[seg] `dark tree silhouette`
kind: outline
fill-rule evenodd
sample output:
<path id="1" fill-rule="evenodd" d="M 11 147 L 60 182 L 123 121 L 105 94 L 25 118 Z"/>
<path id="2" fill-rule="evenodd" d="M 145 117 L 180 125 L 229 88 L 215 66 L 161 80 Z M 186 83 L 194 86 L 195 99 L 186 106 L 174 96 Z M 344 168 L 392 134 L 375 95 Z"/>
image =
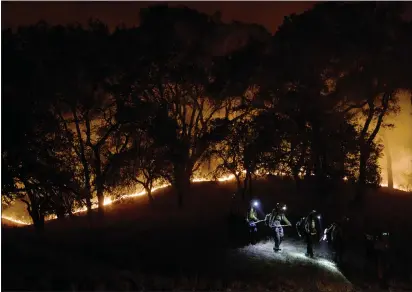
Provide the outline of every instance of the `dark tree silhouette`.
<path id="1" fill-rule="evenodd" d="M 115 179 L 112 185 L 121 184 L 132 188 L 136 186 L 136 184 L 142 186 L 147 193 L 151 205 L 154 206 L 154 199 L 152 195 L 152 190 L 155 185 L 155 183 L 160 184 L 164 182 L 165 172 L 164 168 L 165 166 L 164 153 L 165 149 L 157 147 L 152 140 L 147 134 L 144 129 L 139 131 L 135 129 L 131 139 L 132 139 L 132 144 L 130 148 L 114 158 L 113 165 L 117 165 L 116 169 L 121 170 L 114 175 Z"/>
<path id="2" fill-rule="evenodd" d="M 20 199 L 26 203 L 30 215 L 37 230 L 42 230 L 45 216 L 52 213 L 54 209 L 66 209 L 59 214 L 69 212 L 69 206 L 62 204 L 60 200 L 61 192 L 65 192 L 69 196 L 75 196 L 75 186 L 64 166 L 55 154 L 64 151 L 63 139 L 58 130 L 58 125 L 48 110 L 52 96 L 48 90 L 49 83 L 48 76 L 44 71 L 45 63 L 36 47 L 37 41 L 41 41 L 45 38 L 48 27 L 41 23 L 33 27 L 21 30 L 15 35 L 8 34 L 4 37 L 5 43 L 5 51 L 8 55 L 8 60 L 2 66 L 9 72 L 8 77 L 4 78 L 3 104 L 8 110 L 3 112 L 3 119 L 14 126 L 3 128 L 4 141 L 2 145 L 2 165 L 4 181 L 2 185 L 5 194 L 14 198 Z M 23 42 L 28 42 L 26 46 L 22 46 Z M 29 42 L 32 37 L 36 42 Z"/>
<path id="3" fill-rule="evenodd" d="M 184 197 L 189 191 L 190 179 L 199 166 L 202 157 L 210 144 L 222 138 L 221 129 L 231 120 L 240 114 L 231 105 L 231 100 L 225 96 L 209 94 L 208 87 L 216 80 L 212 70 L 214 65 L 210 55 L 205 55 L 198 43 L 210 32 L 206 29 L 212 25 L 207 17 L 196 12 L 182 8 L 169 8 L 161 6 L 156 6 L 144 11 L 142 15 L 141 32 L 144 45 L 142 49 L 144 57 L 135 64 L 135 68 L 139 68 L 139 72 L 131 70 L 125 79 L 133 81 L 121 95 L 127 100 L 126 104 L 149 101 L 157 105 L 156 115 L 150 127 L 150 133 L 157 147 L 165 149 L 166 168 L 170 172 L 165 176 L 177 190 L 179 206 L 182 206 Z M 183 24 L 191 29 L 182 31 Z"/>
<path id="4" fill-rule="evenodd" d="M 229 126 L 229 133 L 224 140 L 211 146 L 208 150 L 204 158 L 207 160 L 211 160 L 216 162 L 216 167 L 212 174 L 216 178 L 228 175 L 232 175 L 235 177 L 237 185 L 237 193 L 242 194 L 242 198 L 245 199 L 246 190 L 250 192 L 248 188 L 251 184 L 251 176 L 256 168 L 251 165 L 256 161 L 257 153 L 249 151 L 252 147 L 250 145 L 254 143 L 254 134 L 255 132 L 251 124 L 244 120 L 238 120 L 238 121 Z"/>
<path id="5" fill-rule="evenodd" d="M 404 37 L 398 6 L 378 4 L 372 7 L 368 5 L 356 6 L 350 5 L 347 13 L 351 13 L 351 25 L 344 27 L 341 33 L 343 44 L 346 49 L 345 54 L 341 55 L 337 65 L 340 66 L 340 78 L 337 79 L 336 94 L 341 102 L 345 112 L 356 111 L 364 116 L 359 137 L 360 157 L 357 198 L 361 199 L 364 192 L 364 187 L 368 180 L 367 175 L 367 168 L 371 154 L 372 145 L 381 127 L 385 125 L 385 117 L 390 113 L 396 113 L 398 109 L 396 93 L 401 88 L 406 88 L 410 86 L 399 69 L 404 67 L 402 58 L 403 52 Z M 365 34 L 369 36 L 364 39 Z"/>
<path id="6" fill-rule="evenodd" d="M 325 149 L 329 141 L 331 126 L 335 128 L 335 134 L 354 123 L 358 113 L 367 116 L 357 139 L 360 146 L 359 186 L 365 185 L 369 179 L 367 169 L 370 169 L 369 154 L 375 150 L 374 140 L 383 122 L 384 116 L 397 110 L 395 93 L 397 89 L 408 85 L 403 78 L 393 73 L 397 66 L 404 68 L 400 61 L 403 51 L 404 36 L 396 5 L 388 7 L 384 5 L 369 3 L 356 4 L 348 3 L 326 3 L 317 5 L 314 9 L 300 15 L 288 17 L 274 37 L 273 53 L 267 65 L 278 68 L 271 76 L 276 76 L 268 88 L 263 87 L 277 100 L 279 105 L 292 120 L 296 121 L 300 133 L 308 133 L 309 144 L 304 147 L 308 147 L 310 155 L 306 163 L 306 174 L 313 173 L 320 185 L 324 185 L 325 180 L 330 174 L 331 163 L 327 153 L 338 149 Z"/>
<path id="7" fill-rule="evenodd" d="M 252 196 L 252 181 L 256 174 L 273 173 L 293 177 L 299 190 L 303 183 L 314 184 L 318 193 L 334 192 L 332 186 L 341 184 L 343 179 L 357 183 L 357 199 L 362 199 L 367 185 L 380 185 L 380 170 L 377 162 L 383 150 L 376 137 L 382 128 L 388 128 L 387 115 L 398 111 L 397 91 L 410 88 L 412 39 L 410 35 L 412 24 L 399 18 L 400 4 L 376 3 L 321 3 L 303 14 L 287 16 L 274 37 L 261 27 L 236 22 L 229 24 L 221 22 L 219 14 L 209 16 L 184 7 L 153 6 L 141 11 L 141 26 L 134 28 L 117 28 L 112 34 L 100 21 L 91 21 L 87 27 L 73 25 L 53 27 L 43 23 L 2 33 L 3 83 L 3 121 L 11 125 L 3 128 L 2 163 L 3 194 L 10 200 L 21 199 L 25 201 L 38 231 L 42 229 L 45 216 L 56 215 L 61 218 L 71 214 L 74 208 L 86 206 L 90 215 L 95 198 L 101 215 L 106 197 L 140 183 L 153 203 L 152 186 L 166 179 L 177 190 L 179 207 L 190 192 L 190 180 L 200 168 L 202 163 L 216 161 L 217 167 L 213 175 L 234 174 L 238 188 Z"/>
<path id="8" fill-rule="evenodd" d="M 112 171 L 111 157 L 119 151 L 125 150 L 129 141 L 125 135 L 117 134 L 121 125 L 116 121 L 117 104 L 116 99 L 109 92 L 112 81 L 115 76 L 116 68 L 111 67 L 112 63 L 108 53 L 110 49 L 110 42 L 107 27 L 100 22 L 92 21 L 87 29 L 79 27 L 69 28 L 59 33 L 64 35 L 63 41 L 57 44 L 56 61 L 66 65 L 62 67 L 57 68 L 55 86 L 56 97 L 53 109 L 54 114 L 61 124 L 63 130 L 66 134 L 72 149 L 72 155 L 76 157 L 83 169 L 82 178 L 87 209 L 90 213 L 93 193 L 97 195 L 99 214 L 103 214 L 104 198 L 109 172 Z M 117 148 L 119 143 L 125 144 Z"/>

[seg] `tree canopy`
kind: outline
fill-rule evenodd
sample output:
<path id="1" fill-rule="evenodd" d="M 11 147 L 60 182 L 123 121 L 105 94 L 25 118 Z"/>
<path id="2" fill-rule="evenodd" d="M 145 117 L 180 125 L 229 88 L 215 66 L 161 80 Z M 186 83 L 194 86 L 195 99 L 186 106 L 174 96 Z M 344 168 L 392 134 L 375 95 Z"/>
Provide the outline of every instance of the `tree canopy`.
<path id="1" fill-rule="evenodd" d="M 141 25 L 136 28 L 118 28 L 111 34 L 104 23 L 94 20 L 87 25 L 50 26 L 45 23 L 2 32 L 3 48 L 3 117 L 3 133 L 2 156 L 2 201 L 24 200 L 35 225 L 42 229 L 45 215 L 56 215 L 61 218 L 72 213 L 75 208 L 87 208 L 90 214 L 94 204 L 103 213 L 105 198 L 124 192 L 127 187 L 139 184 L 146 190 L 152 204 L 151 188 L 159 183 L 168 182 L 177 190 L 179 207 L 190 194 L 190 181 L 196 174 L 207 175 L 204 165 L 214 165 L 209 171 L 216 177 L 226 174 L 233 174 L 244 195 L 252 195 L 252 181 L 257 176 L 267 173 L 293 177 L 299 189 L 302 182 L 313 181 L 321 193 L 327 193 L 331 186 L 345 182 L 358 183 L 360 199 L 366 186 L 378 186 L 381 180 L 377 160 L 382 152 L 382 146 L 376 136 L 382 127 L 391 126 L 386 121 L 387 114 L 399 112 L 397 93 L 400 89 L 410 90 L 411 24 L 400 19 L 401 6 L 384 3 L 320 3 L 304 14 L 287 16 L 273 37 L 260 26 L 238 23 L 224 24 L 219 19 L 184 7 L 153 6 L 141 11 Z"/>

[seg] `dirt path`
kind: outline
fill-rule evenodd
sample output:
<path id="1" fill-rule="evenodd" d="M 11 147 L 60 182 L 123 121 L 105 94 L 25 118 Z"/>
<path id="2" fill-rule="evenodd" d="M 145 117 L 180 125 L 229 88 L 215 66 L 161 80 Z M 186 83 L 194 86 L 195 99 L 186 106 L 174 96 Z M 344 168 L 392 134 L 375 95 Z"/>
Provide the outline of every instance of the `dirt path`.
<path id="1" fill-rule="evenodd" d="M 353 291 L 352 285 L 340 271 L 333 262 L 327 259 L 328 255 L 318 250 L 316 252 L 317 257 L 312 259 L 305 256 L 305 247 L 304 243 L 291 240 L 285 240 L 282 244 L 282 250 L 278 253 L 274 253 L 273 248 L 273 242 L 268 242 L 251 245 L 231 251 L 229 255 L 232 273 L 246 273 L 250 279 L 258 278 L 262 281 L 266 282 L 269 287 L 277 285 L 278 291 Z"/>
<path id="2" fill-rule="evenodd" d="M 70 291 L 122 291 L 160 290 L 199 291 L 305 291 L 313 292 L 336 291 L 379 291 L 376 285 L 358 289 L 353 277 L 341 272 L 330 259 L 328 250 L 319 245 L 315 249 L 315 260 L 305 257 L 305 243 L 288 237 L 282 244 L 282 252 L 273 253 L 273 242 L 269 241 L 234 249 L 226 249 L 208 244 L 207 237 L 192 242 L 185 238 L 174 237 L 175 241 L 150 240 L 151 245 L 137 245 L 135 240 L 128 239 L 114 241 L 102 237 L 98 249 L 91 239 L 98 235 L 93 235 L 87 241 L 77 242 L 67 242 L 63 240 L 56 242 L 38 242 L 31 240 L 14 240 L 2 246 L 3 257 L 1 262 L 7 269 L 3 270 L 3 289 L 7 290 Z M 388 291 L 408 291 L 404 284 L 404 289 L 397 288 Z"/>

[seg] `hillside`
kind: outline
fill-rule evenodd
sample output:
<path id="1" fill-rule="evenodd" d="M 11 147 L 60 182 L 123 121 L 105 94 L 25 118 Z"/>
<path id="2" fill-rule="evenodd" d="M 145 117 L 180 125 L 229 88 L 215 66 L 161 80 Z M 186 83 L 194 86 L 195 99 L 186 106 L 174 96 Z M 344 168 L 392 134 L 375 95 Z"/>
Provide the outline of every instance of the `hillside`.
<path id="1" fill-rule="evenodd" d="M 187 197 L 183 210 L 178 210 L 175 195 L 171 189 L 163 189 L 156 193 L 156 207 L 151 209 L 145 196 L 108 206 L 105 211 L 105 219 L 89 224 L 85 215 L 64 222 L 52 221 L 46 225 L 46 233 L 40 238 L 33 235 L 30 227 L 3 230 L 3 265 L 7 267 L 3 274 L 4 284 L 6 289 L 25 288 L 40 290 L 63 290 L 70 286 L 77 290 L 90 290 L 97 285 L 105 285 L 106 289 L 119 290 L 120 285 L 141 285 L 152 291 L 174 286 L 189 289 L 191 285 L 208 290 L 235 289 L 282 291 L 326 291 L 331 288 L 335 291 L 347 291 L 351 286 L 348 282 L 357 283 L 361 280 L 352 273 L 341 274 L 328 259 L 328 252 L 320 245 L 316 252 L 322 257 L 312 261 L 305 258 L 303 242 L 298 241 L 293 229 L 287 230 L 283 253 L 275 256 L 271 250 L 272 243 L 264 241 L 255 246 L 229 248 L 230 244 L 227 229 L 227 219 L 234 187 L 233 183 L 197 183 L 192 186 L 191 196 Z M 362 248 L 358 231 L 364 226 L 369 229 L 385 225 L 395 233 L 396 261 L 398 268 L 402 268 L 401 283 L 405 282 L 411 269 L 411 255 L 406 239 L 411 237 L 412 227 L 408 212 L 411 208 L 412 197 L 402 192 L 396 192 L 389 195 L 381 190 L 368 195 L 365 211 L 352 214 L 354 225 L 353 246 Z M 306 193 L 296 194 L 293 184 L 268 179 L 254 183 L 254 189 L 262 203 L 264 213 L 268 212 L 278 200 L 288 203 L 288 218 L 293 222 L 313 208 L 323 211 L 325 224 L 345 211 L 345 202 L 349 201 L 348 190 L 342 189 L 342 194 L 336 194 L 336 198 L 324 198 Z M 358 259 L 362 252 L 354 248 L 351 258 Z M 362 264 L 354 260 L 352 271 L 360 270 Z M 32 261 L 25 260 L 34 257 Z M 404 287 L 408 284 L 397 285 Z"/>
<path id="2" fill-rule="evenodd" d="M 2 228 L 8 228 L 17 227 L 21 227 L 22 225 L 10 220 L 5 218 L 1 218 L 1 222 Z"/>

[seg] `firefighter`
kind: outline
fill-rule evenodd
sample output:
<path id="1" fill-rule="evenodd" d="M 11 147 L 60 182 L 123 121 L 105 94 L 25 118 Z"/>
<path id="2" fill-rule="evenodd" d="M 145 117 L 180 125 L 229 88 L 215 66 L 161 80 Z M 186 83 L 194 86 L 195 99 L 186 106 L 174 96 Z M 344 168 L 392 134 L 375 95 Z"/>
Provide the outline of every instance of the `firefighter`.
<path id="1" fill-rule="evenodd" d="M 272 230 L 274 238 L 274 242 L 275 242 L 273 250 L 276 252 L 280 252 L 280 245 L 283 239 L 284 235 L 283 227 L 282 227 L 281 223 L 283 222 L 288 226 L 292 226 L 288 219 L 286 218 L 285 213 L 287 206 L 284 204 L 277 203 L 276 207 L 274 208 L 270 214 L 266 215 L 266 217 L 267 223 Z"/>
<path id="2" fill-rule="evenodd" d="M 307 251 L 305 255 L 312 258 L 314 257 L 313 246 L 314 239 L 317 234 L 318 234 L 317 230 L 317 226 L 316 221 L 321 218 L 320 217 L 316 210 L 312 210 L 306 218 L 304 222 L 304 229 L 305 237 L 307 245 Z"/>
<path id="3" fill-rule="evenodd" d="M 248 210 L 246 217 L 246 220 L 249 226 L 249 230 L 250 242 L 253 244 L 255 244 L 257 240 L 257 231 L 258 233 L 257 225 L 257 221 L 259 221 L 256 208 L 258 207 L 258 203 L 255 199 L 254 201 L 252 201 L 251 200 L 249 212 Z"/>
<path id="4" fill-rule="evenodd" d="M 388 274 L 389 270 L 388 261 L 388 256 L 390 248 L 389 239 L 390 241 L 390 234 L 387 232 L 377 232 L 376 235 L 365 234 L 366 240 L 366 254 L 367 260 L 372 264 L 373 270 L 373 274 L 376 275 L 382 287 L 385 288 L 388 286 Z"/>
<path id="5" fill-rule="evenodd" d="M 349 221 L 349 217 L 343 217 L 338 221 L 331 224 L 325 231 L 325 239 L 328 243 L 329 248 L 332 250 L 333 256 L 334 261 L 340 266 L 343 262 L 343 256 L 345 249 L 345 234 L 346 234 L 345 230 L 347 225 Z"/>
<path id="6" fill-rule="evenodd" d="M 302 217 L 296 224 L 296 230 L 298 234 L 299 238 L 305 237 L 305 231 L 304 224 L 305 226 L 306 217 Z"/>

